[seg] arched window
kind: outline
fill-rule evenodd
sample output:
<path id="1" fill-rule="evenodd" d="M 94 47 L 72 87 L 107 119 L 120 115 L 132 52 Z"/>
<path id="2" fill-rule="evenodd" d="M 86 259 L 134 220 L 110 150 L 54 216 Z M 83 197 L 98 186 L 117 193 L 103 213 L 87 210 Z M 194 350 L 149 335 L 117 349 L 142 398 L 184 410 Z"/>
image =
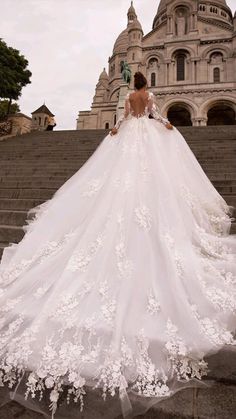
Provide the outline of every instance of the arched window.
<path id="1" fill-rule="evenodd" d="M 109 129 L 109 123 L 107 123 L 109 122 L 105 123 L 105 129 Z"/>
<path id="2" fill-rule="evenodd" d="M 123 69 L 124 61 L 121 61 L 120 64 L 120 71 L 122 74 Z"/>
<path id="3" fill-rule="evenodd" d="M 213 73 L 214 83 L 219 83 L 220 81 L 220 69 L 219 67 L 215 67 Z"/>
<path id="4" fill-rule="evenodd" d="M 134 62 L 135 58 L 135 53 L 133 53 L 132 55 L 132 59 Z"/>
<path id="5" fill-rule="evenodd" d="M 114 116 L 114 125 L 116 125 L 117 119 L 116 113 Z"/>
<path id="6" fill-rule="evenodd" d="M 177 81 L 181 81 L 185 80 L 185 62 L 186 58 L 185 54 L 181 53 L 176 56 L 177 72 Z"/>
<path id="7" fill-rule="evenodd" d="M 155 73 L 151 73 L 151 87 L 157 86 L 156 85 L 156 74 Z"/>
<path id="8" fill-rule="evenodd" d="M 151 69 L 157 69 L 158 67 L 158 59 L 156 58 L 151 58 L 148 63 L 148 68 Z"/>
<path id="9" fill-rule="evenodd" d="M 39 125 L 41 125 L 41 117 L 39 117 Z"/>

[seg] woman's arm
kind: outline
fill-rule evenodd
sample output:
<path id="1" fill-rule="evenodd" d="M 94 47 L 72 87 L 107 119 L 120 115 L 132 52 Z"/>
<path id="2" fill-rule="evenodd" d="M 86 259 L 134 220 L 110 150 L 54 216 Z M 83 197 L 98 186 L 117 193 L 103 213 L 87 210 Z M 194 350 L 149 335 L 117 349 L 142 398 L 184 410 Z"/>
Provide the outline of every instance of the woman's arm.
<path id="1" fill-rule="evenodd" d="M 110 132 L 110 135 L 114 135 L 117 134 L 119 128 L 123 121 L 129 116 L 130 112 L 130 107 L 129 94 L 127 94 L 125 102 L 125 106 L 124 111 L 118 120 L 116 124 L 112 129 Z"/>
<path id="2" fill-rule="evenodd" d="M 158 110 L 157 106 L 155 102 L 153 93 L 149 93 L 148 106 L 148 110 L 154 119 L 164 124 L 167 129 L 173 129 L 173 127 L 167 118 L 164 118 L 158 111 Z"/>

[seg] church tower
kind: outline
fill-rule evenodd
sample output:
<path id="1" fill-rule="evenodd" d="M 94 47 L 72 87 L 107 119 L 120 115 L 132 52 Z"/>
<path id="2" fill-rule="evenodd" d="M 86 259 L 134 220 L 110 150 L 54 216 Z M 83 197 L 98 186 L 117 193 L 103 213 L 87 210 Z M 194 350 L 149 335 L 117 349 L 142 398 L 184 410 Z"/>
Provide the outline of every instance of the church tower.
<path id="1" fill-rule="evenodd" d="M 95 95 L 93 99 L 93 104 L 101 103 L 106 102 L 106 101 L 108 97 L 108 90 L 109 92 L 108 84 L 109 78 L 105 68 L 104 68 L 101 74 L 100 74 L 98 82 L 96 86 Z"/>
<path id="2" fill-rule="evenodd" d="M 128 20 L 128 40 L 127 57 L 127 61 L 131 69 L 132 75 L 134 75 L 136 71 L 138 71 L 140 65 L 142 61 L 142 44 L 143 32 L 142 27 L 137 17 L 137 15 L 133 5 L 133 0 L 127 14 Z"/>
<path id="3" fill-rule="evenodd" d="M 48 108 L 44 103 L 43 105 L 33 112 L 32 113 L 32 126 L 31 130 L 35 130 L 42 131 L 46 129 L 47 125 L 47 120 L 48 116 L 52 116 L 53 117 L 55 116 Z"/>

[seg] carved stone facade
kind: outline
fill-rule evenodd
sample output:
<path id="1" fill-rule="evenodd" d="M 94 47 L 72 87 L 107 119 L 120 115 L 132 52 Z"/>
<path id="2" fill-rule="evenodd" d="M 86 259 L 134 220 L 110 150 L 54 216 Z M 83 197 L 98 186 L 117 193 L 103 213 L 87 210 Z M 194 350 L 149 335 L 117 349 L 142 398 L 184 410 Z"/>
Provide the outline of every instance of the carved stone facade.
<path id="1" fill-rule="evenodd" d="M 235 125 L 236 115 L 236 15 L 233 19 L 232 13 L 225 0 L 161 0 L 153 24 L 152 29 L 145 37 L 132 2 L 128 12 L 128 21 L 127 28 L 120 34 L 115 43 L 112 56 L 108 58 L 109 70 L 107 75 L 105 68 L 100 75 L 92 105 L 91 110 L 78 112 L 77 129 L 86 129 L 109 128 L 113 126 L 116 120 L 120 86 L 122 82 L 120 66 L 123 61 L 127 61 L 132 70 L 132 75 L 138 70 L 143 72 L 147 77 L 150 89 L 155 93 L 161 113 L 166 116 L 176 125 L 192 125 L 196 126 L 228 124 Z"/>

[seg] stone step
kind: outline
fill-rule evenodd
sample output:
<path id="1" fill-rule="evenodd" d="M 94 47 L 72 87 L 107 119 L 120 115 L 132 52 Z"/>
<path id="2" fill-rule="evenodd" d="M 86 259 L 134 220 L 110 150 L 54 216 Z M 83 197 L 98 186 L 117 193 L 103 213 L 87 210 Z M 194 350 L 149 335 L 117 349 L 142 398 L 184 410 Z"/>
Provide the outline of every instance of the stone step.
<path id="1" fill-rule="evenodd" d="M 230 234 L 236 234 L 236 222 L 233 222 L 231 226 Z"/>
<path id="2" fill-rule="evenodd" d="M 27 180 L 23 179 L 20 180 L 16 178 L 13 180 L 0 180 L 0 189 L 12 189 L 16 188 L 29 189 L 33 189 L 37 188 L 44 189 L 57 189 L 69 178 L 63 177 L 41 178 L 35 177 L 37 178 L 31 178 Z M 223 192 L 223 190 L 226 194 L 229 187 L 231 192 L 236 192 L 236 180 L 231 180 L 233 179 L 228 180 L 224 179 L 225 180 L 216 180 L 213 182 L 215 187 Z"/>
<path id="3" fill-rule="evenodd" d="M 29 171 L 21 172 L 23 171 L 15 172 L 6 172 L 0 171 L 0 177 L 8 181 L 17 180 L 21 181 L 21 178 L 25 180 L 30 180 L 34 181 L 37 177 L 39 178 L 52 179 L 57 180 L 58 178 L 64 180 L 64 181 L 72 176 L 79 169 L 75 170 L 65 169 L 58 172 L 53 169 L 49 170 L 45 168 L 43 171 Z M 212 181 L 236 180 L 236 171 L 227 173 L 223 172 L 206 170 L 208 178 Z"/>
<path id="4" fill-rule="evenodd" d="M 57 179 L 58 178 L 43 180 L 45 179 L 37 180 L 31 178 L 30 180 L 24 180 L 18 181 L 17 179 L 15 180 L 9 181 L 7 180 L 0 182 L 0 189 L 24 188 L 25 189 L 36 189 L 34 188 L 46 189 L 51 188 L 56 190 L 57 189 L 65 182 L 65 178 L 61 178 Z"/>
<path id="5" fill-rule="evenodd" d="M 4 150 L 14 151 L 16 149 L 20 149 L 20 146 L 24 143 L 27 151 L 31 148 L 38 149 L 42 147 L 49 148 L 59 148 L 66 147 L 70 148 L 76 147 L 79 145 L 91 146 L 100 144 L 106 137 L 102 137 L 88 138 L 90 137 L 82 139 L 81 138 L 67 139 L 62 139 L 58 138 L 52 142 L 46 139 L 42 139 L 38 141 L 31 140 L 26 143 L 21 141 L 20 140 L 14 143 L 12 142 L 10 143 L 2 142 L 1 148 Z M 236 143 L 236 139 L 216 138 L 209 139 L 189 138 L 185 135 L 185 141 L 190 145 L 198 147 L 199 145 L 205 148 L 210 148 L 214 149 L 216 145 L 220 147 L 235 147 Z M 111 138 L 110 140 L 111 142 L 116 141 L 116 139 Z"/>
<path id="6" fill-rule="evenodd" d="M 58 142 L 50 143 L 49 141 L 41 142 L 32 142 L 25 144 L 24 142 L 24 148 L 26 152 L 44 152 L 48 150 L 61 150 L 70 152 L 71 150 L 77 151 L 80 149 L 89 149 L 93 148 L 99 144 L 103 141 L 103 139 L 91 140 L 91 139 L 83 141 L 79 139 L 74 141 L 67 141 L 67 142 L 60 140 Z M 227 150 L 236 148 L 236 139 L 234 140 L 210 141 L 212 142 L 198 140 L 196 141 L 192 141 L 186 138 L 186 142 L 192 147 L 201 151 L 209 151 L 216 152 L 221 149 Z M 11 144 L 1 143 L 1 150 L 5 153 L 16 153 L 22 152 L 22 145 L 23 145 L 20 141 L 19 143 Z M 111 142 L 116 140 L 111 139 Z"/>
<path id="7" fill-rule="evenodd" d="M 10 173 L 6 174 L 0 173 L 0 186 L 7 182 L 18 182 L 19 184 L 30 181 L 35 182 L 53 180 L 58 182 L 62 182 L 70 177 L 70 171 L 60 172 L 45 170 L 44 171 L 31 173 L 26 173 L 18 172 L 21 174 Z M 221 185 L 227 185 L 231 182 L 236 182 L 236 171 L 232 173 L 208 173 L 209 180 L 215 181 L 216 185 L 218 181 Z"/>
<path id="8" fill-rule="evenodd" d="M 236 207 L 236 195 L 222 195 L 224 199 L 227 203 L 228 205 L 232 205 L 232 206 Z"/>
<path id="9" fill-rule="evenodd" d="M 25 170 L 31 168 L 35 170 L 42 169 L 42 165 L 45 170 L 57 170 L 59 166 L 61 170 L 66 170 L 70 171 L 77 170 L 85 163 L 86 159 L 79 159 L 74 162 L 68 162 L 62 161 L 52 162 L 38 161 L 32 162 L 29 166 L 27 161 L 25 161 L 25 164 L 19 164 L 17 161 L 17 166 L 23 175 Z M 204 171 L 213 171 L 216 173 L 221 173 L 223 168 L 223 173 L 225 171 L 231 173 L 235 173 L 234 160 L 230 161 L 232 162 L 227 162 L 223 161 L 219 163 L 213 161 L 211 162 L 207 161 L 203 163 L 200 160 L 199 162 Z M 1 164 L 1 170 L 11 170 L 12 165 L 5 165 Z M 13 162 L 16 164 L 16 161 Z"/>
<path id="10" fill-rule="evenodd" d="M 0 225 L 17 226 L 21 227 L 26 224 L 27 212 L 28 211 L 12 210 L 0 210 Z"/>
<path id="11" fill-rule="evenodd" d="M 0 210 L 15 210 L 28 211 L 28 210 L 37 206 L 43 203 L 44 201 L 45 200 L 33 199 L 18 199 L 4 198 L 0 198 Z"/>
<path id="12" fill-rule="evenodd" d="M 28 210 L 37 206 L 41 204 L 46 201 L 43 199 L 29 199 L 31 198 L 26 199 L 20 198 L 16 199 L 12 198 L 0 198 L 0 210 L 4 210 L 23 211 L 28 211 Z M 236 210 L 236 195 L 223 195 L 223 197 L 227 203 L 228 205 L 233 206 Z"/>
<path id="13" fill-rule="evenodd" d="M 4 242 L 0 242 L 0 259 L 1 261 L 2 254 L 5 247 L 9 246 L 9 243 L 7 242 L 2 243 Z"/>
<path id="14" fill-rule="evenodd" d="M 11 189 L 7 182 L 0 186 L 0 198 L 28 198 L 32 199 L 34 198 L 45 199 L 49 199 L 64 182 L 60 183 L 52 181 L 45 182 L 47 184 L 39 182 L 34 184 L 25 185 L 25 188 L 21 183 L 17 189 L 17 181 Z M 229 195 L 231 194 L 236 195 L 236 184 L 229 186 L 214 185 L 214 181 L 213 184 L 217 190 L 221 195 Z"/>
<path id="15" fill-rule="evenodd" d="M 22 227 L 17 226 L 1 225 L 0 226 L 0 242 L 17 243 L 20 241 L 21 241 L 25 234 L 22 228 Z"/>
<path id="16" fill-rule="evenodd" d="M 0 242 L 2 242 L 17 243 L 21 241 L 25 233 L 23 230 L 22 226 L 9 224 L 3 225 L 0 224 Z M 230 234 L 236 234 L 236 222 L 232 223 Z M 11 223 L 13 220 L 13 218 L 11 218 Z M 25 224 L 25 221 L 22 223 Z M 17 218 L 14 219 L 17 220 Z"/>
<path id="17" fill-rule="evenodd" d="M 19 189 L 16 188 L 12 189 L 0 189 L 0 199 L 3 198 L 10 198 L 17 199 L 15 198 L 27 199 L 27 198 L 31 199 L 35 199 L 44 200 L 50 199 L 55 192 L 55 189 Z"/>

